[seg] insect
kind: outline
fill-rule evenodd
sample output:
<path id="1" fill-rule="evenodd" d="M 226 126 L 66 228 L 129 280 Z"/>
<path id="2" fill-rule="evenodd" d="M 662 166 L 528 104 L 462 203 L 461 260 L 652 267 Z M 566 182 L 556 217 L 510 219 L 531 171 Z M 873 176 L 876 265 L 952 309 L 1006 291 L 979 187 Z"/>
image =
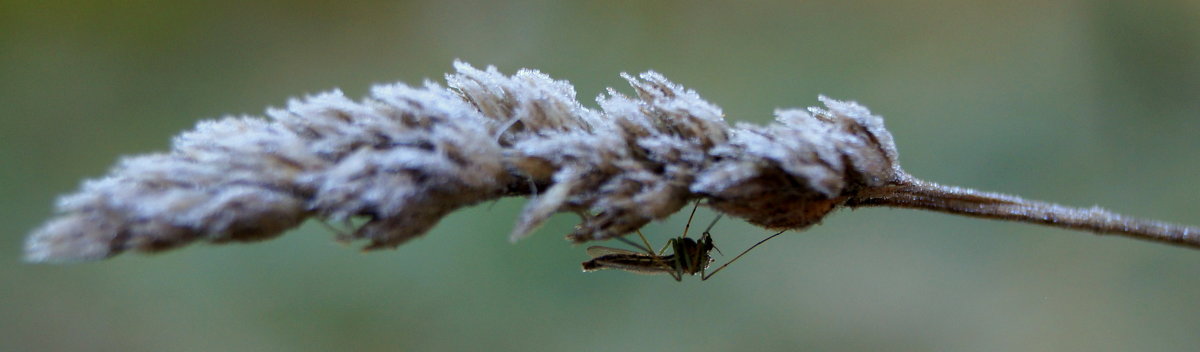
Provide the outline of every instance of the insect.
<path id="1" fill-rule="evenodd" d="M 729 265 L 759 245 L 783 233 L 783 230 L 758 242 L 712 272 L 707 272 L 707 268 L 715 261 L 709 254 L 713 250 L 720 251 L 713 243 L 710 231 L 721 217 L 720 213 L 705 230 L 698 240 L 688 237 L 687 233 L 699 203 L 693 209 L 681 236 L 668 240 L 667 244 L 657 252 L 653 251 L 645 236 L 639 230 L 637 233 L 644 245 L 640 245 L 622 237 L 615 238 L 641 250 L 641 252 L 602 246 L 591 246 L 585 251 L 593 258 L 582 263 L 583 271 L 588 272 L 609 269 L 620 270 L 640 274 L 669 274 L 676 281 L 681 281 L 684 275 L 693 275 L 700 273 L 702 281 L 708 280 Z M 663 255 L 667 248 L 672 248 L 672 255 Z"/>

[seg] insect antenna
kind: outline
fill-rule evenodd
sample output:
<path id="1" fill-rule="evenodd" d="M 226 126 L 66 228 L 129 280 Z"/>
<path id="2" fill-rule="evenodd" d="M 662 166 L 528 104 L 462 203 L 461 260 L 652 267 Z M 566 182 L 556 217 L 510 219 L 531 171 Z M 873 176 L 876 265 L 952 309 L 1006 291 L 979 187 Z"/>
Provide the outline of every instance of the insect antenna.
<path id="1" fill-rule="evenodd" d="M 712 272 L 706 274 L 702 273 L 701 281 L 703 281 L 708 279 L 712 277 L 723 269 L 743 256 L 756 247 L 781 234 L 787 230 L 783 230 L 766 238 L 758 242 L 744 251 L 740 254 L 734 258 L 724 264 Z"/>

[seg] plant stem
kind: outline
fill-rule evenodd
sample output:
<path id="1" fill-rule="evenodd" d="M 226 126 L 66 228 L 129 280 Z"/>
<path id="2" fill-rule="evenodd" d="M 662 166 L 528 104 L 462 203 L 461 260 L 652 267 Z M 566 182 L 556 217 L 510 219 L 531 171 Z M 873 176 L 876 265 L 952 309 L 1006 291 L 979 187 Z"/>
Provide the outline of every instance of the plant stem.
<path id="1" fill-rule="evenodd" d="M 1100 234 L 1117 234 L 1137 239 L 1171 244 L 1200 249 L 1200 228 L 1123 216 L 1098 207 L 1086 208 L 1069 207 L 1056 204 L 1029 200 L 1003 194 L 983 192 L 964 188 L 942 185 L 905 176 L 899 181 L 887 186 L 868 189 L 851 198 L 844 204 L 851 207 L 880 206 L 921 209 L 977 217 L 1031 223 L 1071 229 L 1085 230 Z"/>

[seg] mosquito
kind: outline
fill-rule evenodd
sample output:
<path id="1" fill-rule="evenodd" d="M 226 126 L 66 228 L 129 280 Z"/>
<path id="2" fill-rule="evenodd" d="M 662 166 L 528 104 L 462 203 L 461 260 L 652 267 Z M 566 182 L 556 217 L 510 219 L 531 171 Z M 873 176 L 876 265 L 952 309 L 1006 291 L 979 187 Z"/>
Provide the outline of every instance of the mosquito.
<path id="1" fill-rule="evenodd" d="M 615 237 L 619 240 L 641 250 L 641 252 L 602 246 L 593 246 L 586 249 L 587 254 L 593 258 L 582 263 L 583 271 L 588 272 L 609 269 L 620 270 L 640 274 L 668 274 L 676 281 L 682 281 L 683 276 L 700 274 L 702 282 L 707 280 L 749 252 L 749 251 L 784 232 L 780 231 L 758 242 L 712 272 L 707 272 L 707 268 L 715 261 L 709 254 L 713 250 L 720 251 L 713 243 L 710 232 L 722 215 L 717 216 L 698 239 L 689 238 L 687 234 L 699 203 L 694 206 L 681 236 L 669 240 L 658 252 L 654 251 L 645 236 L 638 229 L 637 233 L 644 245 L 640 245 L 622 237 Z M 663 255 L 667 248 L 672 248 L 672 255 Z"/>

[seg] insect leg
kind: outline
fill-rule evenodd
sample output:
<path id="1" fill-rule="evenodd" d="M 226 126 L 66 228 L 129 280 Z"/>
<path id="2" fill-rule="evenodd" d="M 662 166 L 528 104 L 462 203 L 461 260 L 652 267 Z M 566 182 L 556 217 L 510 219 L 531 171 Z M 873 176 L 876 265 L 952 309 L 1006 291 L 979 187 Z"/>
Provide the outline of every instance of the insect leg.
<path id="1" fill-rule="evenodd" d="M 635 248 L 643 251 L 650 254 L 653 254 L 653 252 L 650 248 L 646 247 L 627 239 L 622 236 L 618 236 L 614 238 Z M 639 231 L 639 235 L 641 235 L 640 233 Z"/>
<path id="2" fill-rule="evenodd" d="M 644 234 L 640 232 L 640 229 L 637 229 L 636 232 L 642 241 L 642 242 L 645 246 L 644 249 L 646 250 L 647 254 L 654 255 L 656 254 L 652 250 L 652 246 L 644 235 Z M 661 251 L 657 254 L 661 255 Z"/>
<path id="3" fill-rule="evenodd" d="M 331 224 L 323 218 L 317 217 L 316 220 L 326 229 L 336 234 L 335 240 L 342 244 L 348 244 L 354 239 L 352 234 L 345 231 Z M 349 221 L 345 222 L 349 225 Z"/>
<path id="4" fill-rule="evenodd" d="M 671 267 L 673 269 L 667 272 L 677 281 L 681 281 L 683 276 L 677 272 L 679 272 L 678 265 L 679 256 L 677 254 L 674 258 L 675 265 L 673 266 L 669 263 L 661 256 L 661 250 L 659 254 L 652 250 L 648 241 L 642 233 L 638 230 L 636 230 L 637 233 L 642 240 L 645 246 L 636 243 L 621 236 L 615 237 L 618 240 L 643 251 L 649 255 L 655 262 L 667 267 Z M 663 249 L 665 251 L 666 246 L 671 246 L 675 241 L 675 239 L 671 239 Z"/>
<path id="5" fill-rule="evenodd" d="M 687 237 L 688 231 L 690 228 L 690 224 L 691 224 L 699 204 L 700 204 L 700 200 L 697 200 L 694 204 L 693 208 L 690 213 L 689 217 L 686 223 L 685 222 L 685 227 L 681 236 L 682 237 Z"/>

